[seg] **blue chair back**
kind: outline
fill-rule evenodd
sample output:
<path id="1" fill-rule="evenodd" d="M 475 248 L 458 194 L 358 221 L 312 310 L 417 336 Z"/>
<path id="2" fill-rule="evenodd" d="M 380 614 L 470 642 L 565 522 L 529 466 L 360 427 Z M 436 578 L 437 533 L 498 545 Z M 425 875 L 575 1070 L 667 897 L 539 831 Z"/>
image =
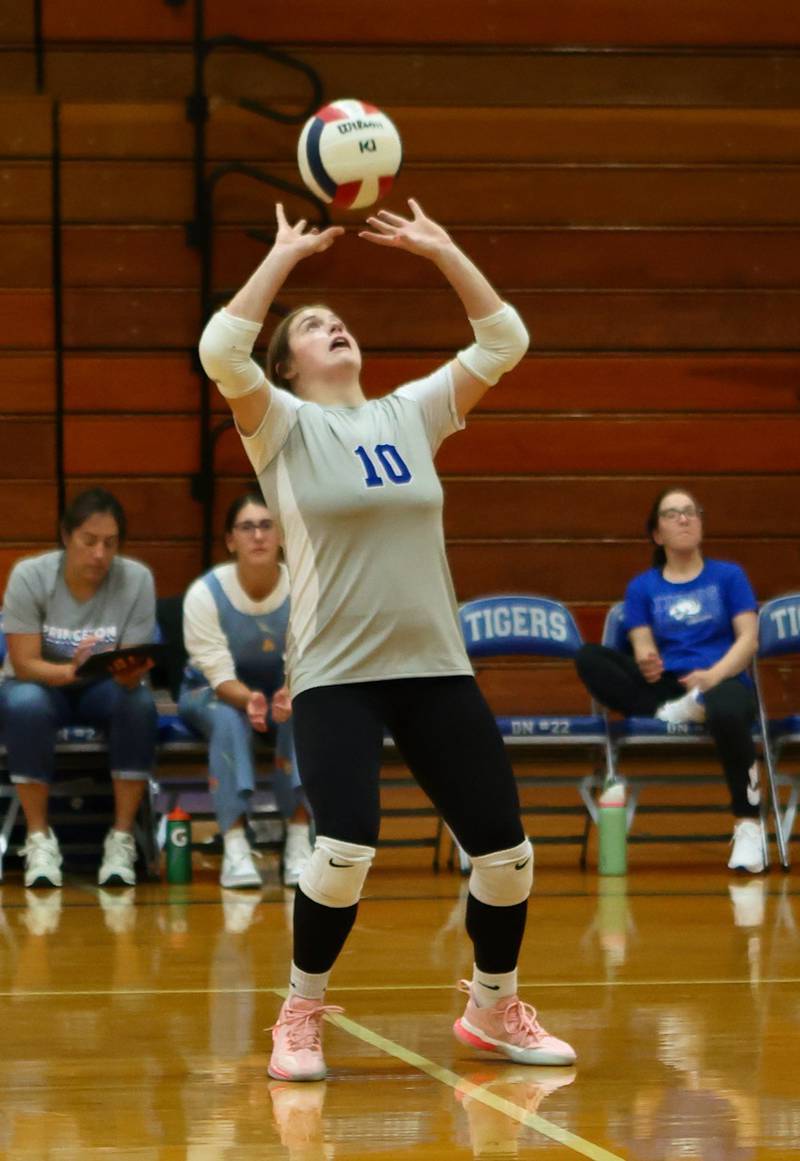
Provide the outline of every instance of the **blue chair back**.
<path id="1" fill-rule="evenodd" d="M 460 621 L 468 655 L 473 658 L 487 657 L 509 654 L 572 658 L 583 643 L 578 627 L 570 611 L 560 602 L 540 596 L 510 594 L 483 597 L 464 603 L 459 610 Z"/>
<path id="2" fill-rule="evenodd" d="M 624 606 L 621 601 L 609 608 L 604 624 L 602 638 L 603 645 L 621 652 L 630 652 L 630 644 L 624 619 Z"/>
<path id="3" fill-rule="evenodd" d="M 759 644 L 759 656 L 763 658 L 796 653 L 800 653 L 800 593 L 790 593 L 766 602 L 760 607 L 758 628 Z"/>

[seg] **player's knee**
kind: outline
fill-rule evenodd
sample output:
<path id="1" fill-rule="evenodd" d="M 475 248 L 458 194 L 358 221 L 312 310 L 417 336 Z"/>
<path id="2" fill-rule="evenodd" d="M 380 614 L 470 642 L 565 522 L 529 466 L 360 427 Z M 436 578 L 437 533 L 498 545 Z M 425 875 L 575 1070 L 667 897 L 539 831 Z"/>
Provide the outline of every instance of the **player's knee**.
<path id="1" fill-rule="evenodd" d="M 359 901 L 365 880 L 375 853 L 375 848 L 345 842 L 324 836 L 317 835 L 313 852 L 300 877 L 299 886 L 303 894 L 321 905 L 336 908 L 351 907 Z"/>
<path id="2" fill-rule="evenodd" d="M 530 840 L 526 839 L 516 847 L 472 858 L 472 870 L 469 883 L 470 893 L 482 903 L 492 906 L 512 906 L 525 901 L 529 896 L 533 880 L 533 849 Z"/>

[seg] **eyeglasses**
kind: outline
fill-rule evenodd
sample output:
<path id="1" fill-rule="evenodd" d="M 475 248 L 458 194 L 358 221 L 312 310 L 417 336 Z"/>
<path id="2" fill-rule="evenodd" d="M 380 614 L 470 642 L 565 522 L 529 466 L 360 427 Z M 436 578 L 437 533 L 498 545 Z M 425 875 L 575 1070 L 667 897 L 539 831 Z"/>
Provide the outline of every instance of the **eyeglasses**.
<path id="1" fill-rule="evenodd" d="M 671 507 L 658 512 L 660 518 L 673 522 L 683 517 L 689 520 L 697 518 L 698 519 L 703 516 L 703 509 L 695 505 L 688 505 L 682 508 Z"/>
<path id="2" fill-rule="evenodd" d="M 271 531 L 274 526 L 274 522 L 268 519 L 264 519 L 258 522 L 246 521 L 233 524 L 233 527 L 247 536 L 253 536 L 257 531 L 265 535 Z"/>

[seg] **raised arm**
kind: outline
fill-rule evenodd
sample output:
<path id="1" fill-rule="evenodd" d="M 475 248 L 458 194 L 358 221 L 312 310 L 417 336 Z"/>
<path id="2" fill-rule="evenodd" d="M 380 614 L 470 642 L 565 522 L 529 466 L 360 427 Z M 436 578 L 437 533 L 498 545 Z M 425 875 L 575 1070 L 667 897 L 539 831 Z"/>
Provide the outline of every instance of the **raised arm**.
<path id="1" fill-rule="evenodd" d="M 385 210 L 367 219 L 371 230 L 360 231 L 360 237 L 377 244 L 403 249 L 433 261 L 460 299 L 475 333 L 475 344 L 459 353 L 452 366 L 456 405 L 461 415 L 466 415 L 479 401 L 485 392 L 518 363 L 528 349 L 529 335 L 516 310 L 502 300 L 482 272 L 454 242 L 442 227 L 426 216 L 415 199 L 409 199 L 412 217 L 408 219 Z"/>
<path id="2" fill-rule="evenodd" d="M 327 249 L 344 229 L 337 226 L 321 231 L 315 228 L 307 230 L 306 219 L 289 226 L 281 203 L 276 205 L 277 228 L 274 243 L 261 263 L 224 309 L 216 313 L 206 326 L 200 341 L 200 356 L 205 371 L 216 383 L 229 405 L 240 431 L 246 436 L 255 432 L 262 423 L 270 402 L 270 388 L 263 371 L 252 357 L 252 349 L 273 299 L 296 264 L 304 258 Z"/>

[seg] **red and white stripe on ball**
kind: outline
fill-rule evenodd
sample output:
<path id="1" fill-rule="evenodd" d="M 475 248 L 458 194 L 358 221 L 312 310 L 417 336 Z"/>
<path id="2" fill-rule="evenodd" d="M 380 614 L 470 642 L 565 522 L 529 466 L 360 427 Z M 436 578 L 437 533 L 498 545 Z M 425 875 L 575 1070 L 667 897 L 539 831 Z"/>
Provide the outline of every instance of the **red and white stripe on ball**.
<path id="1" fill-rule="evenodd" d="M 399 135 L 392 121 L 377 106 L 355 99 L 335 100 L 319 109 L 303 128 L 298 144 L 298 163 L 304 182 L 321 200 L 346 208 L 359 208 L 373 204 L 388 193 L 402 160 L 402 147 Z"/>

